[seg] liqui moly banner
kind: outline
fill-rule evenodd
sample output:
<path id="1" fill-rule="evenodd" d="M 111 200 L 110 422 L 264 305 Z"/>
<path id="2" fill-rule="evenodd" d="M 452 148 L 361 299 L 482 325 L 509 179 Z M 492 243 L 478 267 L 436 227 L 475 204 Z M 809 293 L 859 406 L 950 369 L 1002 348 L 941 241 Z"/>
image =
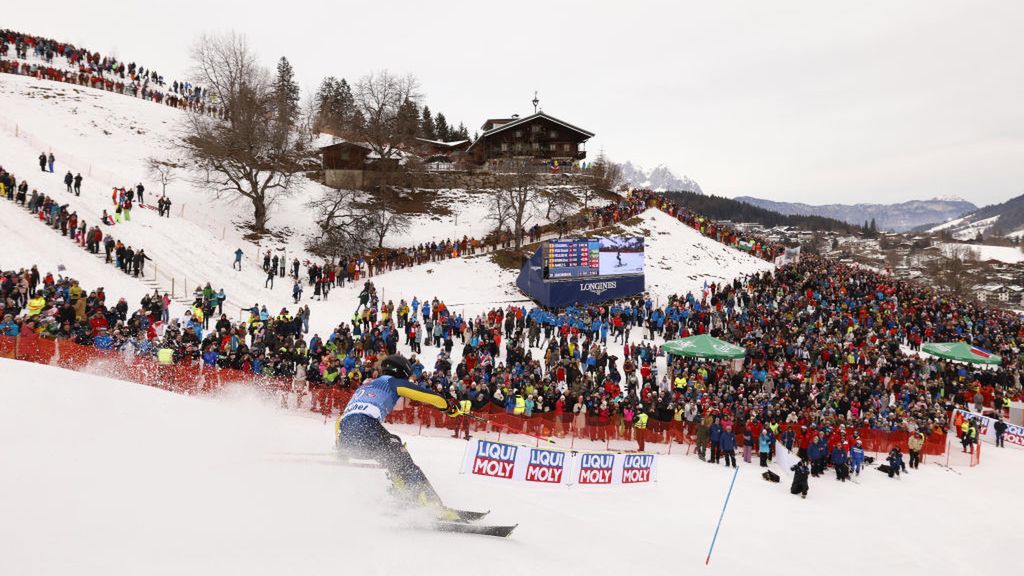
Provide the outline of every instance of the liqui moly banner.
<path id="1" fill-rule="evenodd" d="M 478 439 L 472 439 L 468 445 L 464 460 L 463 473 L 486 477 L 543 484 L 561 485 L 584 484 L 588 485 L 641 484 L 656 481 L 656 456 L 652 454 L 626 454 L 589 452 L 573 453 L 565 451 L 514 445 Z"/>
<path id="2" fill-rule="evenodd" d="M 579 452 L 574 458 L 574 464 L 572 478 L 572 483 L 583 485 L 639 484 L 652 482 L 656 480 L 656 456 L 652 454 L 627 454 Z"/>
<path id="3" fill-rule="evenodd" d="M 953 415 L 953 425 L 958 431 L 960 426 L 965 419 L 971 419 L 978 422 L 978 434 L 979 440 L 983 440 L 992 444 L 996 444 L 996 435 L 994 427 L 996 420 L 990 417 L 960 409 L 955 409 Z M 1004 434 L 1004 442 L 1021 446 L 1024 446 L 1024 427 L 1003 421 L 1007 424 L 1007 428 Z"/>
<path id="4" fill-rule="evenodd" d="M 464 461 L 463 472 L 479 476 L 544 484 L 569 484 L 570 453 L 557 450 L 519 446 L 484 440 L 474 439 L 469 443 Z"/>

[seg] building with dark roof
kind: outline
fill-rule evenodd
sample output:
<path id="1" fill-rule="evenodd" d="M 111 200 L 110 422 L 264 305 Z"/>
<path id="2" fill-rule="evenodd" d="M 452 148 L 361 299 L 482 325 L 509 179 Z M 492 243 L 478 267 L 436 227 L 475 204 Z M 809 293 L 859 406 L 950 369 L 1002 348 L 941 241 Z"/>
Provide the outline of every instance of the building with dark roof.
<path id="1" fill-rule="evenodd" d="M 532 115 L 520 118 L 488 119 L 480 129 L 484 131 L 468 148 L 467 153 L 472 162 L 488 169 L 500 169 L 505 162 L 527 160 L 535 162 L 543 162 L 553 166 L 574 166 L 586 158 L 585 143 L 595 134 L 540 111 Z"/>

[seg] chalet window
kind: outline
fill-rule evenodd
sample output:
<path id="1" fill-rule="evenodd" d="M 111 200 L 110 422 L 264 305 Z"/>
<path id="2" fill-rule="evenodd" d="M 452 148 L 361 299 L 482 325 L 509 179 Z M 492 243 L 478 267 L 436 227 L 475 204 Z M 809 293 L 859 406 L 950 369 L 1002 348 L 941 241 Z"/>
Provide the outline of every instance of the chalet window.
<path id="1" fill-rule="evenodd" d="M 508 143 L 506 142 L 502 142 L 501 145 L 501 151 L 505 152 L 508 151 L 509 147 Z"/>
<path id="2" fill-rule="evenodd" d="M 517 138 L 521 138 L 523 135 L 522 131 L 521 130 L 517 130 L 515 133 L 515 137 Z"/>
<path id="3" fill-rule="evenodd" d="M 515 145 L 515 150 L 518 152 L 522 151 L 523 146 L 522 143 L 517 142 Z"/>
<path id="4" fill-rule="evenodd" d="M 533 142 L 532 145 L 533 150 L 539 150 L 540 148 L 540 143 L 536 142 Z"/>
<path id="5" fill-rule="evenodd" d="M 532 132 L 537 133 L 541 131 L 543 127 L 538 124 L 536 124 L 531 127 Z"/>
<path id="6" fill-rule="evenodd" d="M 557 131 L 552 130 L 552 131 L 549 132 L 549 136 L 551 139 L 555 139 L 558 136 Z"/>
<path id="7" fill-rule="evenodd" d="M 563 145 L 563 149 L 565 152 L 569 152 L 571 149 L 570 147 L 571 145 L 567 143 Z"/>
<path id="8" fill-rule="evenodd" d="M 345 160 L 349 160 L 349 153 L 347 150 L 343 150 L 341 151 L 340 152 L 340 159 Z"/>
<path id="9" fill-rule="evenodd" d="M 549 148 L 549 149 L 553 152 L 557 150 L 557 144 L 555 143 L 550 143 Z"/>

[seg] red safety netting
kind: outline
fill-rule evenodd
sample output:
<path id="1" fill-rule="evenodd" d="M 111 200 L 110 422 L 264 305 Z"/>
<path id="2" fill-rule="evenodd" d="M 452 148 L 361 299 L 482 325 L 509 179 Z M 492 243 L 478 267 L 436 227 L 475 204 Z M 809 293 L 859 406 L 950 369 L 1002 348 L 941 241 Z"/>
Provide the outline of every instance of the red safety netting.
<path id="1" fill-rule="evenodd" d="M 282 405 L 307 408 L 328 417 L 339 414 L 351 397 L 353 390 L 331 386 L 310 386 L 287 378 L 262 376 L 237 370 L 204 366 L 198 362 L 163 365 L 150 358 L 83 346 L 67 340 L 56 340 L 30 335 L 15 337 L 0 337 L 0 357 L 56 366 L 70 370 L 87 371 L 184 394 L 210 393 L 233 385 L 251 387 L 281 398 Z M 542 413 L 528 417 L 508 413 L 493 404 L 472 413 L 487 420 L 452 418 L 430 407 L 401 402 L 388 417 L 388 422 L 419 425 L 421 430 L 435 428 L 518 436 L 527 435 L 537 440 L 549 438 L 568 441 L 570 448 L 576 447 L 577 441 L 589 442 L 589 448 L 602 444 L 606 450 L 635 449 L 637 431 L 619 418 L 609 419 L 569 413 L 562 414 Z M 650 418 L 645 435 L 645 444 L 661 446 L 669 453 L 677 450 L 688 455 L 696 446 L 696 425 L 682 421 L 661 421 Z M 863 429 L 858 429 L 865 452 L 886 453 L 894 446 L 906 451 L 909 433 Z M 942 455 L 947 453 L 946 435 L 936 433 L 926 438 L 922 453 L 926 455 Z M 737 437 L 737 451 L 742 452 L 743 424 L 737 424 L 733 430 Z M 975 455 L 971 464 L 978 463 Z"/>

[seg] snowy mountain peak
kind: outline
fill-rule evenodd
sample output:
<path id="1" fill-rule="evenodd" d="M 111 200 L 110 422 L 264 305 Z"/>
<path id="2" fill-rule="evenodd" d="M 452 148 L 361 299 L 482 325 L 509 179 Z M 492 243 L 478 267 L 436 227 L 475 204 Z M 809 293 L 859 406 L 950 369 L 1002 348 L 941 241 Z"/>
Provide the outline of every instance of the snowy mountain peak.
<path id="1" fill-rule="evenodd" d="M 649 171 L 640 166 L 628 161 L 621 165 L 623 179 L 626 184 L 635 188 L 645 188 L 657 191 L 683 191 L 704 194 L 697 182 L 687 176 L 677 176 L 670 168 L 663 164 L 658 165 Z"/>

